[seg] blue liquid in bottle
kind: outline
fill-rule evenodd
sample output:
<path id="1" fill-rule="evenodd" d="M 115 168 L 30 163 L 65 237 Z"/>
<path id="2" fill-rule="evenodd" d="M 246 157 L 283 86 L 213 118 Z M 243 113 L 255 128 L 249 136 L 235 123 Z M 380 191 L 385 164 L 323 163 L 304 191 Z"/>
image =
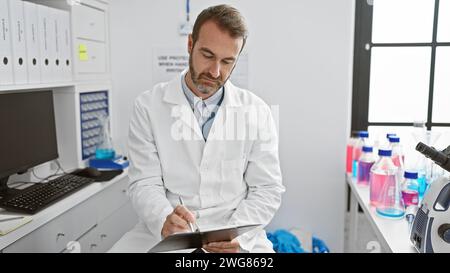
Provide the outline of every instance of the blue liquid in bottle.
<path id="1" fill-rule="evenodd" d="M 109 117 L 104 115 L 97 117 L 101 125 L 101 137 L 102 137 L 100 142 L 96 148 L 95 153 L 95 158 L 97 159 L 104 160 L 113 159 L 115 156 L 115 152 L 112 145 L 111 137 L 109 126 Z"/>
<path id="2" fill-rule="evenodd" d="M 352 173 L 352 177 L 356 177 L 355 178 L 357 177 L 358 161 L 357 160 L 353 160 Z"/>
<path id="3" fill-rule="evenodd" d="M 97 149 L 95 152 L 95 157 L 98 159 L 113 159 L 115 156 L 115 151 L 112 149 Z"/>
<path id="4" fill-rule="evenodd" d="M 368 141 L 368 139 L 369 135 L 367 131 L 360 131 L 359 134 L 359 138 L 357 142 L 353 148 L 353 160 L 354 160 L 352 165 L 352 177 L 356 178 L 357 177 L 358 163 L 359 160 L 362 152 L 362 148 Z"/>
<path id="5" fill-rule="evenodd" d="M 423 174 L 419 176 L 418 180 L 419 188 L 418 186 L 418 191 L 420 199 L 422 199 L 424 195 L 427 188 L 427 180 L 425 175 Z"/>

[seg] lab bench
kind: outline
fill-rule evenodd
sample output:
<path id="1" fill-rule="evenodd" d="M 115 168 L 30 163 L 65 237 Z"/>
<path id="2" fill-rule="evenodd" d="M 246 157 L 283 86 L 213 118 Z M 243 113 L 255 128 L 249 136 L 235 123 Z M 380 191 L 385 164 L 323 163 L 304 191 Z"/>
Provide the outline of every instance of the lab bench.
<path id="1" fill-rule="evenodd" d="M 359 211 L 358 206 L 361 206 L 363 212 L 374 232 L 383 250 L 395 253 L 417 253 L 410 240 L 409 227 L 407 221 L 404 219 L 393 219 L 383 218 L 377 215 L 374 207 L 370 205 L 370 197 L 369 186 L 361 185 L 357 185 L 356 180 L 352 178 L 350 174 L 346 174 L 346 182 L 349 186 L 350 194 L 350 201 L 349 234 L 348 239 L 349 249 L 352 253 L 356 251 L 356 244 L 358 236 L 358 215 Z"/>
<path id="2" fill-rule="evenodd" d="M 109 181 L 105 182 L 96 182 L 91 184 L 32 216 L 32 221 L 5 235 L 0 237 L 0 248 L 2 253 L 45 252 L 107 252 L 123 234 L 132 229 L 137 222 L 137 216 L 134 211 L 127 195 L 127 188 L 128 182 L 127 171 Z"/>

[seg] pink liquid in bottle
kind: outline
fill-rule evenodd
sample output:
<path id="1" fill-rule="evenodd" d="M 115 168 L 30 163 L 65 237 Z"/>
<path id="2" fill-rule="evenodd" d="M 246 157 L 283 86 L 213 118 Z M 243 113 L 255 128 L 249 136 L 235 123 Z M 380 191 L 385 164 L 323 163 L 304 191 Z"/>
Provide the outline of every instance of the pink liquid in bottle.
<path id="1" fill-rule="evenodd" d="M 402 196 L 405 206 L 415 205 L 417 206 L 418 204 L 419 196 L 417 191 L 413 190 L 403 190 L 402 192 Z"/>
<path id="2" fill-rule="evenodd" d="M 346 172 L 348 173 L 352 173 L 353 155 L 353 145 L 349 145 L 351 144 L 347 145 L 346 154 Z"/>
<path id="3" fill-rule="evenodd" d="M 358 161 L 360 158 L 362 152 L 362 148 L 360 147 L 358 148 L 354 148 L 353 151 L 353 159 L 354 161 Z"/>
<path id="4" fill-rule="evenodd" d="M 374 206 L 378 206 L 380 195 L 385 184 L 385 183 L 389 183 L 395 187 L 395 182 L 396 176 L 394 175 L 390 175 L 371 173 L 370 178 L 370 204 Z M 385 201 L 389 202 L 389 199 Z M 391 201 L 394 202 L 394 200 Z"/>
<path id="5" fill-rule="evenodd" d="M 396 155 L 397 156 L 393 156 L 392 158 L 394 165 L 398 167 L 402 167 L 402 164 L 400 163 L 400 156 Z M 405 157 L 403 155 L 401 158 L 402 161 L 401 162 L 404 162 Z"/>

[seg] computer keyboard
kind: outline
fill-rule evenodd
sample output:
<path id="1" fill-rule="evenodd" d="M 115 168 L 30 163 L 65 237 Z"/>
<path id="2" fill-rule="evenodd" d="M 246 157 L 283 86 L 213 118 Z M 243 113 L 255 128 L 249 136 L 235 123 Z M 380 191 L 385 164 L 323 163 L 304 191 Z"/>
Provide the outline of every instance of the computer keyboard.
<path id="1" fill-rule="evenodd" d="M 94 179 L 68 174 L 67 174 L 45 183 L 41 183 L 30 186 L 12 197 L 0 201 L 0 208 L 3 208 L 7 210 L 29 214 L 34 214 L 43 209 L 65 197 L 77 191 L 95 181 Z"/>

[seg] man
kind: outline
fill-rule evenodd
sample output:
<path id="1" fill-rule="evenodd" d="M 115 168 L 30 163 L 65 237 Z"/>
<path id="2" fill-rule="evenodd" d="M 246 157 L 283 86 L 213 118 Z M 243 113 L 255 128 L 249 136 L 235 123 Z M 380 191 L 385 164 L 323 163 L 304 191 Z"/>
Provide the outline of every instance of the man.
<path id="1" fill-rule="evenodd" d="M 246 41 L 247 31 L 243 18 L 235 8 L 225 5 L 206 8 L 198 17 L 194 25 L 193 32 L 188 39 L 189 69 L 170 82 L 156 85 L 153 90 L 142 94 L 136 99 L 134 112 L 130 124 L 129 138 L 130 178 L 129 192 L 132 203 L 141 221 L 135 228 L 124 236 L 128 248 L 116 245 L 114 249 L 120 251 L 146 251 L 166 236 L 177 232 L 190 230 L 189 222 L 202 229 L 245 224 L 268 224 L 279 207 L 283 190 L 278 154 L 278 140 L 274 121 L 269 108 L 263 101 L 248 91 L 236 87 L 228 81 Z M 208 252 L 273 252 L 271 244 L 262 228 L 257 228 L 230 241 L 211 243 L 202 247 Z M 179 199 L 184 200 L 184 205 L 180 205 Z"/>

